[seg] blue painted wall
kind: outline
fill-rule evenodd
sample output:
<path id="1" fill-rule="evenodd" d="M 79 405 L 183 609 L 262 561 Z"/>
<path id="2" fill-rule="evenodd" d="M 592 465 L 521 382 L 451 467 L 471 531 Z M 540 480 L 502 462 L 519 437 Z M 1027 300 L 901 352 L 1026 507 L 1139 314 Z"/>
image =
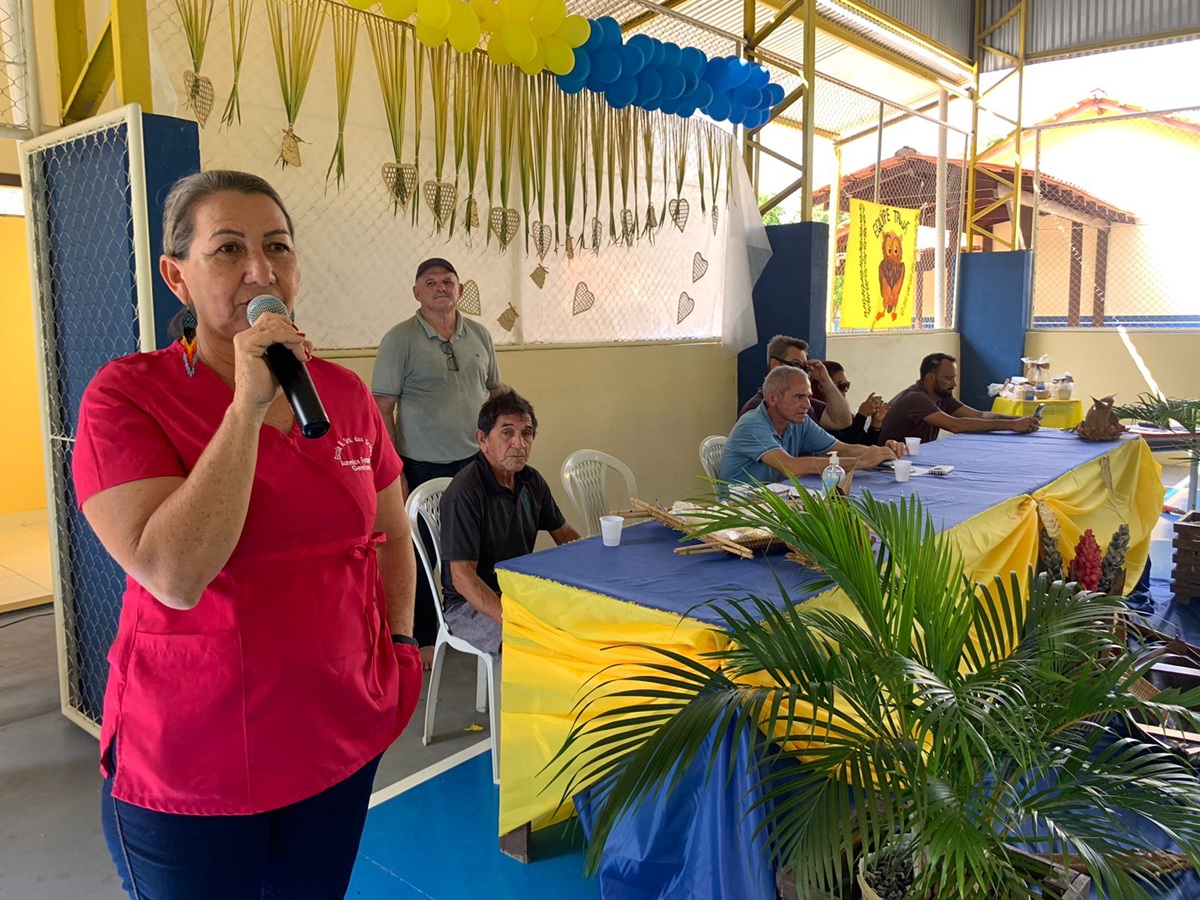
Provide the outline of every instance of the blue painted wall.
<path id="1" fill-rule="evenodd" d="M 826 356 L 826 300 L 827 294 L 828 224 L 808 222 L 766 227 L 773 254 L 754 288 L 753 297 L 758 343 L 740 353 L 738 361 L 738 401 L 739 407 L 759 389 L 767 372 L 766 343 L 776 334 L 784 333 L 809 342 L 811 358 L 822 359 Z"/>
<path id="2" fill-rule="evenodd" d="M 1001 383 L 1009 376 L 1020 373 L 1031 309 L 1031 251 L 964 253 L 960 259 L 957 307 L 960 336 L 959 372 L 960 400 L 976 409 L 989 410 L 993 401 L 987 396 L 987 384 L 995 382 Z"/>

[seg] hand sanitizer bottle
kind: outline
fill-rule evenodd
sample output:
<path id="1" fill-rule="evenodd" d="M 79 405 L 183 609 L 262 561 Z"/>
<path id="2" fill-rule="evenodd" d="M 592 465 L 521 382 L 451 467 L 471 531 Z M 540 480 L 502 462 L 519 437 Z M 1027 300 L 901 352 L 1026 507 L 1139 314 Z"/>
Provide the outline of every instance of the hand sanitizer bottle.
<path id="1" fill-rule="evenodd" d="M 825 495 L 830 495 L 836 492 L 837 487 L 840 482 L 845 476 L 845 470 L 840 466 L 837 451 L 832 451 L 829 453 L 830 463 L 822 472 L 821 477 Z"/>

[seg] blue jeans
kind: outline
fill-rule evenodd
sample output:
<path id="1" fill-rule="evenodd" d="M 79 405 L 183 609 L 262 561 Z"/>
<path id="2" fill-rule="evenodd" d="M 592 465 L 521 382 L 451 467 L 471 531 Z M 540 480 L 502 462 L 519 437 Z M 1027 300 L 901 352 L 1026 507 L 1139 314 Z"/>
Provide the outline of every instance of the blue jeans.
<path id="1" fill-rule="evenodd" d="M 346 779 L 319 794 L 279 809 L 254 815 L 212 816 L 170 814 L 148 810 L 111 797 L 112 779 L 104 779 L 102 791 L 102 822 L 106 841 L 126 892 L 135 900 L 340 900 L 345 896 L 365 822 L 374 776 L 379 763 L 379 756 Z"/>
<path id="2" fill-rule="evenodd" d="M 436 642 L 439 626 L 434 606 L 435 598 L 418 560 L 418 571 L 414 615 L 414 637 L 422 647 L 432 647 Z M 402 457 L 405 477 L 410 491 L 424 482 L 443 477 L 452 477 L 473 461 L 474 457 L 446 463 L 426 462 Z M 427 549 L 432 552 L 432 538 L 422 521 L 420 528 L 420 533 Z"/>

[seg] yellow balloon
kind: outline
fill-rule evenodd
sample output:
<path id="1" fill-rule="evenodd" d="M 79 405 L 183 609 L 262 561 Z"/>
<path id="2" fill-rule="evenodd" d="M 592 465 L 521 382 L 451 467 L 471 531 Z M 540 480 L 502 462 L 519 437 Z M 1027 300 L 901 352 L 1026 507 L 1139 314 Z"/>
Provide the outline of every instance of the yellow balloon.
<path id="1" fill-rule="evenodd" d="M 496 34 L 491 37 L 488 44 L 487 51 L 489 57 L 494 64 L 501 66 L 511 64 L 513 61 L 511 56 L 508 52 L 500 35 Z"/>
<path id="2" fill-rule="evenodd" d="M 370 8 L 377 0 L 347 0 L 348 4 L 355 9 L 364 11 Z"/>
<path id="3" fill-rule="evenodd" d="M 447 38 L 447 31 L 445 27 L 437 28 L 432 28 L 419 19 L 414 30 L 417 38 L 421 43 L 431 48 L 435 48 L 443 44 Z"/>
<path id="4" fill-rule="evenodd" d="M 566 75 L 574 68 L 575 62 L 573 51 L 562 39 L 554 36 L 542 38 L 541 45 L 545 52 L 546 68 L 557 75 Z"/>
<path id="5" fill-rule="evenodd" d="M 517 0 L 497 0 L 497 8 L 506 20 L 516 20 L 520 18 L 520 14 L 517 5 Z"/>
<path id="6" fill-rule="evenodd" d="M 513 61 L 519 64 L 529 62 L 536 56 L 538 48 L 538 42 L 529 29 L 513 22 L 509 22 L 503 26 L 501 33 L 505 46 Z"/>
<path id="7" fill-rule="evenodd" d="M 448 38 L 452 47 L 459 52 L 464 53 L 470 52 L 476 48 L 479 42 L 481 34 L 480 24 L 475 12 L 467 3 L 455 2 L 452 6 L 452 12 L 448 27 Z"/>
<path id="8" fill-rule="evenodd" d="M 569 15 L 555 32 L 555 36 L 564 40 L 570 48 L 576 48 L 582 46 L 590 37 L 591 25 L 585 17 L 578 15 Z"/>
<path id="9" fill-rule="evenodd" d="M 553 35 L 565 20 L 567 13 L 565 0 L 543 0 L 532 16 L 530 27 L 535 36 L 542 38 Z"/>
<path id="10" fill-rule="evenodd" d="M 429 30 L 445 29 L 450 21 L 452 9 L 449 0 L 418 0 L 417 7 L 418 24 L 424 24 Z"/>
<path id="11" fill-rule="evenodd" d="M 517 18 L 523 22 L 533 15 L 539 4 L 539 0 L 512 0 L 512 5 L 515 11 L 515 16 L 510 16 L 510 18 Z"/>
<path id="12" fill-rule="evenodd" d="M 416 0 L 381 0 L 381 7 L 385 16 L 395 21 L 402 21 L 410 17 L 416 9 Z"/>

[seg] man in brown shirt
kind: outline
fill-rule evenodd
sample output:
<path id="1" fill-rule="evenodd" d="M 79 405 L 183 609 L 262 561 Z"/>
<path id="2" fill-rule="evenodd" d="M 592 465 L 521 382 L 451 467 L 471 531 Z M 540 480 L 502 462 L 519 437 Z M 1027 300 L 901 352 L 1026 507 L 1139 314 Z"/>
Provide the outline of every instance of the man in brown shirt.
<path id="1" fill-rule="evenodd" d="M 1034 416 L 1020 417 L 980 411 L 966 405 L 952 395 L 958 381 L 956 358 L 946 353 L 933 353 L 922 359 L 919 381 L 897 394 L 890 403 L 890 409 L 882 424 L 879 437 L 880 444 L 890 440 L 901 441 L 908 437 L 920 437 L 923 442 L 936 440 L 941 429 L 954 434 L 998 431 L 1011 431 L 1021 434 L 1035 432 L 1040 424 Z"/>

